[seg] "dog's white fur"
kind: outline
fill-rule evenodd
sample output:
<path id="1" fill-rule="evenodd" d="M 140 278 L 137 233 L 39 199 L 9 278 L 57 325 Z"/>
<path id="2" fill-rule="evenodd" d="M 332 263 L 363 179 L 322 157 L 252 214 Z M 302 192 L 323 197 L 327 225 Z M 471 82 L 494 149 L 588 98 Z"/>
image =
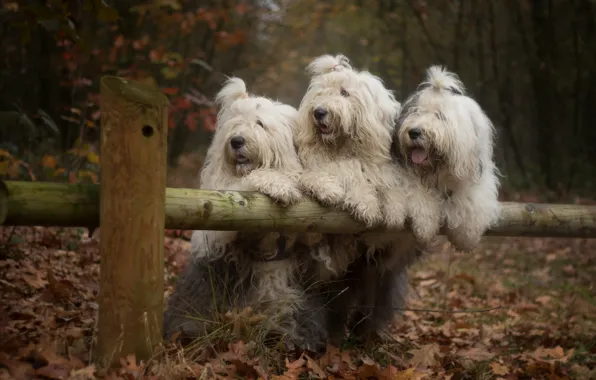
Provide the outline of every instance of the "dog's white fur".
<path id="1" fill-rule="evenodd" d="M 385 174 L 384 170 L 390 170 L 390 151 L 388 142 L 391 138 L 392 124 L 399 109 L 399 104 L 391 93 L 378 91 L 384 86 L 378 78 L 367 72 L 359 72 L 353 69 L 345 56 L 324 55 L 313 60 L 306 68 L 311 78 L 308 89 L 299 106 L 299 125 L 295 140 L 304 171 L 300 179 L 301 188 L 305 194 L 312 196 L 323 204 L 348 210 L 355 218 L 370 227 L 383 221 L 383 212 L 378 189 L 388 187 L 393 179 Z M 320 252 L 320 259 L 325 261 L 329 270 L 335 274 L 341 274 L 357 255 L 354 249 L 349 249 L 347 245 L 342 252 Z M 318 123 L 313 116 L 316 108 L 324 109 L 327 113 Z M 400 211 L 401 223 L 405 220 L 405 211 Z M 390 202 L 394 206 L 400 202 Z"/>
<path id="2" fill-rule="evenodd" d="M 201 189 L 257 191 L 265 194 L 283 205 L 291 205 L 303 197 L 296 184 L 301 171 L 301 165 L 293 145 L 293 132 L 296 127 L 297 110 L 291 106 L 263 97 L 248 94 L 243 79 L 230 77 L 215 98 L 220 107 L 215 134 L 206 155 L 206 159 L 200 175 Z M 302 306 L 303 292 L 297 285 L 299 280 L 297 257 L 293 255 L 283 260 L 267 261 L 249 260 L 249 250 L 264 258 L 277 256 L 279 233 L 245 234 L 235 231 L 194 231 L 191 242 L 191 252 L 193 259 L 210 261 L 219 259 L 239 263 L 241 281 L 249 275 L 254 286 L 246 297 L 256 310 L 268 312 L 277 317 L 290 315 Z M 298 234 L 285 233 L 286 242 L 285 249 L 292 250 Z M 232 148 L 231 141 L 235 136 L 243 136 L 245 143 L 239 150 Z"/>
<path id="3" fill-rule="evenodd" d="M 498 221 L 500 213 L 500 206 L 498 200 L 498 171 L 493 160 L 493 149 L 494 129 L 490 120 L 476 101 L 467 95 L 463 84 L 455 74 L 440 66 L 432 66 L 427 71 L 425 79 L 416 92 L 405 101 L 396 124 L 395 146 L 394 153 L 409 171 L 419 177 L 422 183 L 444 198 L 441 205 L 448 238 L 457 249 L 468 251 L 474 248 L 479 242 L 484 232 Z"/>

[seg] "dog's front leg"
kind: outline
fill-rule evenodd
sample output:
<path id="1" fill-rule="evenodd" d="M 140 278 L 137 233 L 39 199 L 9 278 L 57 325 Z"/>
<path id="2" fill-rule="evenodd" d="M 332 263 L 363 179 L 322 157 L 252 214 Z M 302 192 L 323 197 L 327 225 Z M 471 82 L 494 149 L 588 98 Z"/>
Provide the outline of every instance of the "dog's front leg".
<path id="1" fill-rule="evenodd" d="M 283 206 L 287 206 L 296 203 L 303 197 L 297 185 L 297 175 L 292 175 L 277 171 L 266 169 L 257 169 L 248 174 L 243 180 L 247 182 L 258 191 L 268 196 Z"/>
<path id="2" fill-rule="evenodd" d="M 484 233 L 498 220 L 500 209 L 498 198 L 489 192 L 485 191 L 485 187 L 479 186 L 467 187 L 469 188 L 460 189 L 452 194 L 451 199 L 446 204 L 445 209 L 445 213 L 447 225 L 446 234 L 449 240 L 456 249 L 465 252 L 469 252 L 475 249 L 478 245 Z"/>
<path id="3" fill-rule="evenodd" d="M 441 207 L 442 203 L 438 193 L 431 189 L 427 189 L 420 185 L 411 186 L 408 196 L 407 211 L 411 221 L 411 230 L 420 245 L 425 246 L 431 243 L 438 234 L 442 223 L 442 212 Z"/>
<path id="4" fill-rule="evenodd" d="M 332 168 L 315 168 L 317 169 L 307 170 L 301 175 L 299 181 L 301 189 L 324 205 L 336 206 L 336 205 L 340 204 L 345 197 L 346 192 L 343 184 L 338 176 L 339 172 L 334 172 L 328 169 Z"/>
<path id="5" fill-rule="evenodd" d="M 342 177 L 342 182 L 346 184 L 346 194 L 343 203 L 344 208 L 347 209 L 356 220 L 363 223 L 369 228 L 374 226 L 381 222 L 383 218 L 383 213 L 381 209 L 379 195 L 375 186 L 369 178 L 367 178 L 359 162 L 355 161 L 346 161 L 339 164 L 339 172 Z"/>

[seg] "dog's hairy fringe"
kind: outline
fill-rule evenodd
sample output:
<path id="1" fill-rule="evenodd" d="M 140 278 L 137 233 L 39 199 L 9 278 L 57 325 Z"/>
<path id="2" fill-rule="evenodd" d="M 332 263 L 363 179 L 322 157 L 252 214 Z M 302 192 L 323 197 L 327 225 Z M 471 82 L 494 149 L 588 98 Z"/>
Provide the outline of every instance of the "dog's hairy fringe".
<path id="1" fill-rule="evenodd" d="M 441 65 L 433 65 L 426 70 L 426 78 L 421 84 L 421 86 L 429 86 L 438 91 L 448 91 L 463 95 L 467 94 L 465 87 L 458 75 L 452 72 L 448 71 L 446 67 Z"/>

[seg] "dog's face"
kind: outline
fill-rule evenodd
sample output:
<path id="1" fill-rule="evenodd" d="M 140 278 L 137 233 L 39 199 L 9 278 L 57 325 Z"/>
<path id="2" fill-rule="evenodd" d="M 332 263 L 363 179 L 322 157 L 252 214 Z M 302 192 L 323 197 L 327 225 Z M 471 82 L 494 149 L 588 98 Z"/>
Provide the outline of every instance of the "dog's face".
<path id="1" fill-rule="evenodd" d="M 370 150 L 376 142 L 386 142 L 389 138 L 394 126 L 395 116 L 399 110 L 400 104 L 395 99 L 390 91 L 385 88 L 380 79 L 367 72 L 358 72 L 349 66 L 345 57 L 322 56 L 314 60 L 308 67 L 313 74 L 307 91 L 299 107 L 301 133 L 320 141 L 328 146 L 337 145 L 340 141 L 347 142 L 355 142 Z"/>
<path id="2" fill-rule="evenodd" d="M 411 97 L 406 100 L 396 122 L 395 137 L 398 143 L 394 145 L 403 162 L 420 173 L 436 173 L 444 169 L 457 178 L 477 178 L 481 169 L 482 150 L 491 149 L 490 132 L 492 125 L 475 101 L 465 95 L 461 83 L 454 78 L 453 74 L 437 69 L 430 69 L 428 78 Z"/>
<path id="3" fill-rule="evenodd" d="M 306 97 L 308 101 L 301 111 L 306 113 L 314 132 L 322 141 L 332 141 L 343 136 L 354 137 L 358 132 L 358 128 L 363 125 L 359 122 L 365 112 L 365 106 L 373 101 L 370 93 L 363 88 L 356 74 L 350 71 L 334 72 L 313 79 Z"/>
<path id="4" fill-rule="evenodd" d="M 218 162 L 223 165 L 234 175 L 241 177 L 246 175 L 256 168 L 289 169 L 295 169 L 299 162 L 294 148 L 293 137 L 297 120 L 297 110 L 291 106 L 277 102 L 267 98 L 249 95 L 246 91 L 245 83 L 239 78 L 231 78 L 217 95 L 216 100 L 221 106 L 218 116 L 216 130 L 206 158 L 206 164 Z"/>
<path id="5" fill-rule="evenodd" d="M 223 121 L 217 128 L 214 140 L 221 144 L 221 148 L 225 153 L 225 163 L 239 176 L 244 176 L 256 168 L 268 168 L 283 169 L 284 163 L 283 157 L 288 155 L 294 150 L 292 124 L 296 116 L 296 110 L 289 106 L 273 102 L 268 99 L 255 97 L 236 100 L 230 108 L 224 111 Z"/>

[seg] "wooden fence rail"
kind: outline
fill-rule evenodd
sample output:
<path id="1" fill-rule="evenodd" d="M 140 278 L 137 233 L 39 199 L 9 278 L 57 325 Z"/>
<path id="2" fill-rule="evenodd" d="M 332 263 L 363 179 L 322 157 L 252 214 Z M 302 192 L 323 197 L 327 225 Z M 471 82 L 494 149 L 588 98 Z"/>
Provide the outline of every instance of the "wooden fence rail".
<path id="1" fill-rule="evenodd" d="M 345 212 L 323 207 L 308 199 L 286 209 L 275 204 L 266 196 L 256 193 L 227 191 L 165 188 L 165 229 L 271 231 L 279 230 L 298 231 L 312 231 L 330 233 L 352 233 L 364 231 L 364 227 L 355 221 Z M 0 222 L 2 222 L 2 204 L 6 204 L 5 218 L 2 224 L 16 226 L 82 226 L 94 228 L 99 226 L 99 185 L 91 185 L 35 182 L 3 181 L 8 195 L 0 195 Z M 596 238 L 596 206 L 560 204 L 501 202 L 502 213 L 499 225 L 487 232 L 487 236 L 557 237 Z"/>
<path id="2" fill-rule="evenodd" d="M 0 226 L 77 226 L 101 229 L 100 249 L 101 259 L 98 332 L 98 343 L 94 359 L 101 366 L 116 366 L 122 356 L 135 353 L 137 359 L 146 360 L 159 351 L 163 329 L 163 251 L 164 229 L 190 229 L 268 231 L 282 230 L 333 233 L 352 233 L 364 231 L 363 226 L 353 220 L 347 213 L 323 207 L 308 199 L 288 208 L 278 206 L 265 196 L 254 193 L 219 190 L 165 189 L 167 126 L 167 98 L 156 89 L 137 82 L 116 77 L 102 77 L 101 82 L 101 185 L 91 185 L 9 181 L 0 181 Z M 596 238 L 596 207 L 579 205 L 502 203 L 502 217 L 499 225 L 486 234 L 498 236 L 570 237 Z"/>

